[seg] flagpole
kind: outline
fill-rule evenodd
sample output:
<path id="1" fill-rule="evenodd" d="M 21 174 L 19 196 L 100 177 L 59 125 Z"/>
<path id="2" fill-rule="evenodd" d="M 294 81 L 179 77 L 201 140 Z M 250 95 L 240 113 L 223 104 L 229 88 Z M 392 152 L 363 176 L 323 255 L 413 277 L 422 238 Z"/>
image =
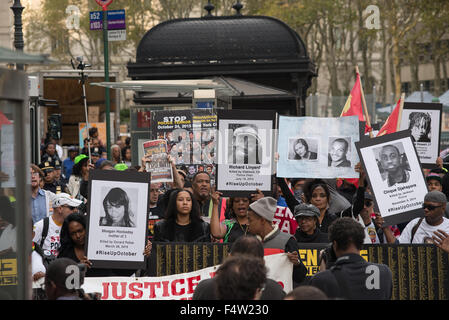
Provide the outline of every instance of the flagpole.
<path id="1" fill-rule="evenodd" d="M 396 131 L 398 131 L 400 130 L 400 126 L 401 122 L 403 107 L 405 98 L 405 94 L 404 91 L 401 95 L 401 99 L 400 102 L 398 118 Z"/>
<path id="2" fill-rule="evenodd" d="M 372 129 L 366 104 L 366 101 L 364 95 L 363 87 L 362 82 L 360 77 L 360 86 L 362 103 L 368 127 Z M 358 66 L 355 66 L 356 73 L 360 75 L 359 71 Z M 373 138 L 372 130 L 370 130 L 369 133 L 370 138 Z"/>

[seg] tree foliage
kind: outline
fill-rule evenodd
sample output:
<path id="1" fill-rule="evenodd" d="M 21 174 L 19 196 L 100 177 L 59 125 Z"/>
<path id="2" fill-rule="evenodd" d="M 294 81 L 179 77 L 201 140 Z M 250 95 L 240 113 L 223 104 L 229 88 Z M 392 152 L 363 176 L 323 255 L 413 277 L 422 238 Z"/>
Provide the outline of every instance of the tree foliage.
<path id="1" fill-rule="evenodd" d="M 347 95 L 353 85 L 355 64 L 359 66 L 366 94 L 375 86 L 380 89 L 384 101 L 387 94 L 387 70 L 390 70 L 391 84 L 397 99 L 401 92 L 401 68 L 409 67 L 412 75 L 412 88 L 416 89 L 418 85 L 420 57 L 424 55 L 430 56 L 435 70 L 435 88 L 438 93 L 448 89 L 446 63 L 449 50 L 446 39 L 449 28 L 449 1 L 444 0 L 247 0 L 241 2 L 244 6 L 242 14 L 271 16 L 280 19 L 296 31 L 304 41 L 309 55 L 316 66 L 321 77 L 326 77 L 329 83 L 326 93 L 334 95 Z M 89 30 L 89 12 L 102 10 L 93 0 L 41 0 L 41 7 L 35 10 L 24 9 L 25 31 L 25 44 L 28 50 L 43 53 L 50 53 L 53 58 L 62 61 L 68 61 L 78 55 L 83 55 L 97 68 L 103 66 L 103 49 L 102 32 Z M 137 47 L 143 35 L 156 24 L 169 19 L 204 16 L 207 0 L 114 0 L 109 9 L 126 9 L 127 41 L 110 42 L 112 64 L 122 64 L 135 55 Z M 232 15 L 236 12 L 232 8 L 237 0 L 211 0 L 214 6 L 213 15 Z M 80 10 L 79 28 L 73 29 L 67 28 L 67 19 L 70 14 L 65 11 L 69 5 L 76 5 Z M 368 28 L 366 22 L 372 14 L 364 10 L 371 5 L 377 6 L 379 10 L 379 28 Z M 315 78 L 310 90 L 313 94 L 319 88 Z"/>

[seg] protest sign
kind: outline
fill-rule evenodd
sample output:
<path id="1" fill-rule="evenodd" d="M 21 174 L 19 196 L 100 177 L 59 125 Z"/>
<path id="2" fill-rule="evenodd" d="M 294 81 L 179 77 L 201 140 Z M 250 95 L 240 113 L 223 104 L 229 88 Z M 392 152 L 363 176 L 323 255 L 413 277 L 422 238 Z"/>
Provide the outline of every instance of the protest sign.
<path id="1" fill-rule="evenodd" d="M 422 207 L 425 194 L 428 192 L 427 187 L 418 156 L 408 130 L 393 133 L 375 138 L 363 140 L 356 143 L 356 147 L 369 180 L 380 213 L 385 221 L 386 225 L 392 225 L 411 220 L 424 214 Z"/>
<path id="2" fill-rule="evenodd" d="M 359 121 L 356 116 L 351 116 L 336 118 L 298 117 L 279 116 L 279 131 L 278 150 L 279 158 L 277 166 L 277 177 L 300 178 L 358 178 L 359 174 L 353 168 L 360 161 L 355 150 L 355 143 L 360 140 Z"/>
<path id="3" fill-rule="evenodd" d="M 93 128 L 94 127 L 98 129 L 98 138 L 99 138 L 101 142 L 105 144 L 107 140 L 106 137 L 106 123 L 104 122 L 93 122 L 89 123 L 89 128 Z M 88 131 L 87 124 L 84 122 L 78 124 L 79 128 L 79 143 L 80 149 L 84 148 L 84 139 L 86 139 L 88 135 Z"/>
<path id="4" fill-rule="evenodd" d="M 401 120 L 400 130 L 410 130 L 413 141 L 423 168 L 436 168 L 436 161 L 439 153 L 441 130 L 442 104 L 438 103 L 415 103 L 405 102 L 403 108 Z"/>
<path id="5" fill-rule="evenodd" d="M 151 133 L 152 139 L 166 139 L 168 152 L 174 160 L 177 167 L 185 170 L 189 179 L 191 179 L 195 173 L 208 170 L 211 175 L 211 181 L 215 180 L 215 173 L 213 169 L 216 162 L 216 138 L 217 116 L 213 109 L 188 109 L 184 110 L 156 110 L 151 112 Z"/>
<path id="6" fill-rule="evenodd" d="M 127 172 L 103 170 L 91 170 L 89 176 L 89 191 L 87 236 L 86 249 L 86 256 L 92 263 L 92 267 L 125 268 L 125 269 L 140 268 L 144 266 L 144 258 L 143 254 L 146 243 L 148 226 L 148 216 L 150 181 L 150 174 L 141 172 Z"/>
<path id="7" fill-rule="evenodd" d="M 143 143 L 144 152 L 145 156 L 151 156 L 151 162 L 146 162 L 146 171 L 151 173 L 151 179 L 152 183 L 171 182 L 173 181 L 172 168 L 167 156 L 167 145 L 166 140 L 158 139 L 160 140 L 155 140 L 147 141 Z"/>
<path id="8" fill-rule="evenodd" d="M 85 278 L 82 288 L 86 293 L 100 292 L 102 300 L 149 300 L 153 299 L 162 300 L 186 300 L 191 299 L 196 287 L 201 280 L 213 278 L 220 265 L 214 266 L 191 272 L 160 277 L 143 277 L 139 278 L 125 277 Z M 281 284 L 285 292 L 290 292 L 292 289 L 292 276 L 293 268 L 285 253 L 265 256 L 265 261 L 268 271 L 267 277 L 272 279 Z"/>
<path id="9" fill-rule="evenodd" d="M 274 170 L 273 169 L 275 119 L 276 115 L 274 111 L 259 111 L 255 113 L 251 111 L 241 110 L 218 110 L 218 152 L 217 179 L 217 190 L 223 193 L 223 196 L 247 196 L 254 193 L 257 188 L 265 194 L 271 194 L 272 188 L 272 183 L 271 176 Z"/>

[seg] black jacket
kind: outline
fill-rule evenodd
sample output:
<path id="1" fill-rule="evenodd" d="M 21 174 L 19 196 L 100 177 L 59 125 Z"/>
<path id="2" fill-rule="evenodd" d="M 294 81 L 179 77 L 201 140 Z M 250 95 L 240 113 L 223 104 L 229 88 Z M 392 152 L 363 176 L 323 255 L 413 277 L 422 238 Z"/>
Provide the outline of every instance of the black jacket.
<path id="1" fill-rule="evenodd" d="M 331 299 L 366 300 L 390 300 L 392 296 L 392 273 L 388 266 L 381 264 L 372 263 L 365 261 L 359 254 L 348 254 L 338 258 L 333 267 L 324 271 L 317 273 L 310 279 L 309 284 L 320 289 Z"/>
<path id="2" fill-rule="evenodd" d="M 185 235 L 179 233 L 175 231 L 176 226 L 176 222 L 174 221 L 164 219 L 157 222 L 154 226 L 154 236 L 153 241 L 156 242 L 211 242 L 210 231 L 210 224 L 202 220 L 190 223 L 188 232 L 187 239 L 182 238 Z"/>
<path id="3" fill-rule="evenodd" d="M 328 243 L 330 242 L 328 238 L 328 233 L 321 232 L 320 229 L 316 228 L 313 235 L 309 235 L 301 231 L 299 227 L 298 227 L 296 231 L 294 236 L 299 243 Z"/>

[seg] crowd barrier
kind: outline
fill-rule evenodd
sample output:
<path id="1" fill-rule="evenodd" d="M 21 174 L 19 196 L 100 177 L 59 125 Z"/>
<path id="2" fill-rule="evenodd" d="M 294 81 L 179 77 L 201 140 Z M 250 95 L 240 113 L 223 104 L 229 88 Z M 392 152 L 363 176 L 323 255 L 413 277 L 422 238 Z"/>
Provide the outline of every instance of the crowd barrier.
<path id="1" fill-rule="evenodd" d="M 390 267 L 393 277 L 393 287 L 392 300 L 449 300 L 449 255 L 432 244 L 407 245 L 403 244 L 364 245 L 360 255 L 368 261 L 385 264 Z M 220 264 L 230 251 L 230 245 L 218 243 L 153 243 L 152 253 L 148 260 L 147 276 L 163 276 L 190 272 Z M 299 254 L 308 271 L 307 277 L 311 277 L 318 271 L 319 255 L 320 251 L 325 248 L 326 244 L 300 244 Z"/>

